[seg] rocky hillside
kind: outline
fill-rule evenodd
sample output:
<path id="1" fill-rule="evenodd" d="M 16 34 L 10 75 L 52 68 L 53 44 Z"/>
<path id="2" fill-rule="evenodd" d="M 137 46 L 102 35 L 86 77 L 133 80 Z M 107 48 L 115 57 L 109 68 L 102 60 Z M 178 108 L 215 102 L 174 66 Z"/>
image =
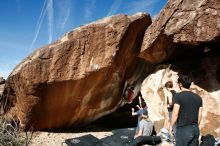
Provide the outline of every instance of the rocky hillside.
<path id="1" fill-rule="evenodd" d="M 154 121 L 157 130 L 162 128 L 167 118 L 166 113 L 165 98 L 163 86 L 166 81 L 171 80 L 176 84 L 178 74 L 183 74 L 188 75 L 194 80 L 190 90 L 197 93 L 202 97 L 204 104 L 204 109 L 201 127 L 202 134 L 210 133 L 216 136 L 220 134 L 220 124 L 218 119 L 220 119 L 220 78 L 220 52 L 218 48 L 220 47 L 220 1 L 214 0 L 196 0 L 192 1 L 184 0 L 169 0 L 166 6 L 152 23 L 149 14 L 141 13 L 132 16 L 122 15 L 115 15 L 78 28 L 66 34 L 55 42 L 42 48 L 38 49 L 15 68 L 7 80 L 6 84 L 5 97 L 11 100 L 11 105 L 4 111 L 8 114 L 19 120 L 21 125 L 28 129 L 32 127 L 37 130 L 63 128 L 63 127 L 84 125 L 93 121 L 103 116 L 113 112 L 121 106 L 123 89 L 127 83 L 132 84 L 135 88 L 135 94 L 140 90 L 149 107 L 150 118 Z"/>

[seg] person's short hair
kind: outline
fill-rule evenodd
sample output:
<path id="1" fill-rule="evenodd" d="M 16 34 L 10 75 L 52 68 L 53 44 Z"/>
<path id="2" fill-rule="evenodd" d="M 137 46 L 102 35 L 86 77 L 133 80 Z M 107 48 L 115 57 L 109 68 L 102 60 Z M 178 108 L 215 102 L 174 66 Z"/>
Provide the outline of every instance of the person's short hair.
<path id="1" fill-rule="evenodd" d="M 168 88 L 173 88 L 173 84 L 172 81 L 168 81 L 165 83 L 165 87 Z"/>
<path id="2" fill-rule="evenodd" d="M 184 75 L 180 75 L 182 76 L 179 76 L 178 81 L 178 83 L 181 83 L 183 87 L 189 89 L 191 85 L 191 80 L 188 76 Z"/>
<path id="3" fill-rule="evenodd" d="M 144 109 L 143 108 L 143 113 L 142 114 L 146 116 L 148 116 L 148 110 Z"/>
<path id="4" fill-rule="evenodd" d="M 147 107 L 147 106 L 146 102 L 141 102 L 141 107 L 143 108 Z"/>

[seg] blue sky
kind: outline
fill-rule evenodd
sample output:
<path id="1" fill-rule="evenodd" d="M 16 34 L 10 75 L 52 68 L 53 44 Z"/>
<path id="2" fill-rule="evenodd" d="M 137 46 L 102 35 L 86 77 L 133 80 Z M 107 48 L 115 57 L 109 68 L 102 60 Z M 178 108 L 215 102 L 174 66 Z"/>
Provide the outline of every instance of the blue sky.
<path id="1" fill-rule="evenodd" d="M 159 12 L 164 6 L 168 0 L 1 0 L 0 3 L 0 76 L 6 78 L 17 64 L 25 58 L 32 52 L 36 49 L 45 45 L 49 44 L 57 39 L 64 34 L 79 26 L 83 24 L 89 23 L 108 16 L 121 13 L 130 15 L 134 14 L 138 12 L 148 12 L 152 17 L 156 16 Z"/>

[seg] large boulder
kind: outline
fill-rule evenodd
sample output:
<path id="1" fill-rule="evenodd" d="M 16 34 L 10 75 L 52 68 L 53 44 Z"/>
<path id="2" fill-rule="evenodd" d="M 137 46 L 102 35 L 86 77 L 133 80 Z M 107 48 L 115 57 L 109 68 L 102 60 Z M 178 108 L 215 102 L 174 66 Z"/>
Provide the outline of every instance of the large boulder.
<path id="1" fill-rule="evenodd" d="M 12 106 L 8 112 L 13 117 L 18 119 L 21 125 L 25 128 L 32 128 L 36 130 L 62 128 L 70 126 L 78 126 L 86 124 L 102 116 L 115 111 L 120 104 L 123 97 L 121 97 L 126 79 L 132 78 L 132 74 L 135 70 L 137 60 L 136 56 L 140 49 L 145 29 L 151 24 L 151 19 L 149 15 L 144 13 L 139 13 L 133 16 L 121 15 L 117 15 L 99 20 L 99 21 L 77 28 L 66 34 L 54 43 L 37 50 L 18 65 L 12 72 L 8 78 L 6 84 L 6 88 L 4 93 L 8 98 L 13 100 Z"/>
<path id="2" fill-rule="evenodd" d="M 0 85 L 5 83 L 5 79 L 4 78 L 0 76 Z"/>
<path id="3" fill-rule="evenodd" d="M 156 64 L 168 59 L 174 55 L 180 54 L 186 49 L 192 48 L 189 46 L 193 46 L 193 49 L 198 48 L 194 46 L 204 45 L 205 43 L 219 42 L 220 30 L 220 1 L 216 0 L 169 0 L 167 4 L 154 21 L 151 25 L 146 31 L 141 49 L 141 52 L 139 56 L 154 64 Z"/>
<path id="4" fill-rule="evenodd" d="M 3 83 L 5 83 L 5 79 L 4 78 L 0 76 L 0 115 L 4 114 L 3 113 L 3 106 L 2 97 L 4 89 L 5 84 Z"/>
<path id="5" fill-rule="evenodd" d="M 171 80 L 176 83 L 179 73 L 191 76 L 194 82 L 192 86 L 192 91 L 196 92 L 202 97 L 204 104 L 203 119 L 202 117 L 201 130 L 202 134 L 206 134 L 210 133 L 216 136 L 219 136 L 220 123 L 219 122 L 220 101 L 219 64 L 220 53 L 219 49 L 220 45 L 220 1 L 216 0 L 169 0 L 167 4 L 154 21 L 146 30 L 144 38 L 139 56 L 154 65 L 158 65 L 158 69 L 146 78 L 142 86 L 142 90 L 144 97 L 149 104 L 149 112 L 151 117 L 155 123 L 157 130 L 167 125 L 166 124 L 167 114 L 165 97 L 164 92 L 162 87 L 166 81 Z M 167 69 L 160 65 L 162 63 L 171 64 L 172 70 Z"/>
<path id="6" fill-rule="evenodd" d="M 1 103 L 1 99 L 4 89 L 5 83 L 5 79 L 4 78 L 0 76 L 0 101 Z"/>
<path id="7" fill-rule="evenodd" d="M 148 104 L 149 114 L 150 118 L 154 121 L 155 127 L 158 131 L 163 127 L 168 127 L 167 123 L 169 118 L 166 103 L 167 102 L 166 97 L 166 91 L 164 88 L 164 84 L 168 81 L 172 81 L 174 84 L 174 88 L 176 91 L 180 91 L 177 84 L 178 74 L 181 72 L 187 72 L 193 82 L 190 88 L 191 91 L 196 93 L 202 97 L 203 103 L 203 110 L 202 114 L 203 114 L 200 126 L 202 135 L 208 134 L 212 134 L 215 136 L 219 136 L 220 132 L 220 115 L 219 113 L 220 109 L 219 104 L 220 106 L 220 98 L 219 100 L 220 92 L 220 84 L 216 78 L 218 75 L 216 74 L 217 68 L 220 62 L 220 52 L 217 57 L 215 53 L 215 55 L 205 55 L 205 57 L 198 60 L 194 60 L 186 59 L 182 56 L 180 62 L 169 62 L 172 64 L 170 68 L 166 65 L 158 65 L 153 73 L 148 76 L 144 81 L 142 85 L 142 93 L 144 98 Z M 185 65 L 189 67 L 187 70 L 185 67 Z M 189 65 L 187 64 L 191 64 L 190 68 Z"/>
<path id="8" fill-rule="evenodd" d="M 1 84 L 0 87 L 0 96 L 2 96 L 4 89 L 4 85 L 6 84 Z"/>

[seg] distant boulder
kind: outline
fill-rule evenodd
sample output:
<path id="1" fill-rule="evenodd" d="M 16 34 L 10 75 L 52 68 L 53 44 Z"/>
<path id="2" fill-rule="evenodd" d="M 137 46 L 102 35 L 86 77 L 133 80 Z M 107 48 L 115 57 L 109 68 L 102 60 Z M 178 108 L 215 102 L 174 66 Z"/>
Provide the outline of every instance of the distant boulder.
<path id="1" fill-rule="evenodd" d="M 5 83 L 5 79 L 2 77 L 0 77 L 0 84 L 4 84 Z"/>

